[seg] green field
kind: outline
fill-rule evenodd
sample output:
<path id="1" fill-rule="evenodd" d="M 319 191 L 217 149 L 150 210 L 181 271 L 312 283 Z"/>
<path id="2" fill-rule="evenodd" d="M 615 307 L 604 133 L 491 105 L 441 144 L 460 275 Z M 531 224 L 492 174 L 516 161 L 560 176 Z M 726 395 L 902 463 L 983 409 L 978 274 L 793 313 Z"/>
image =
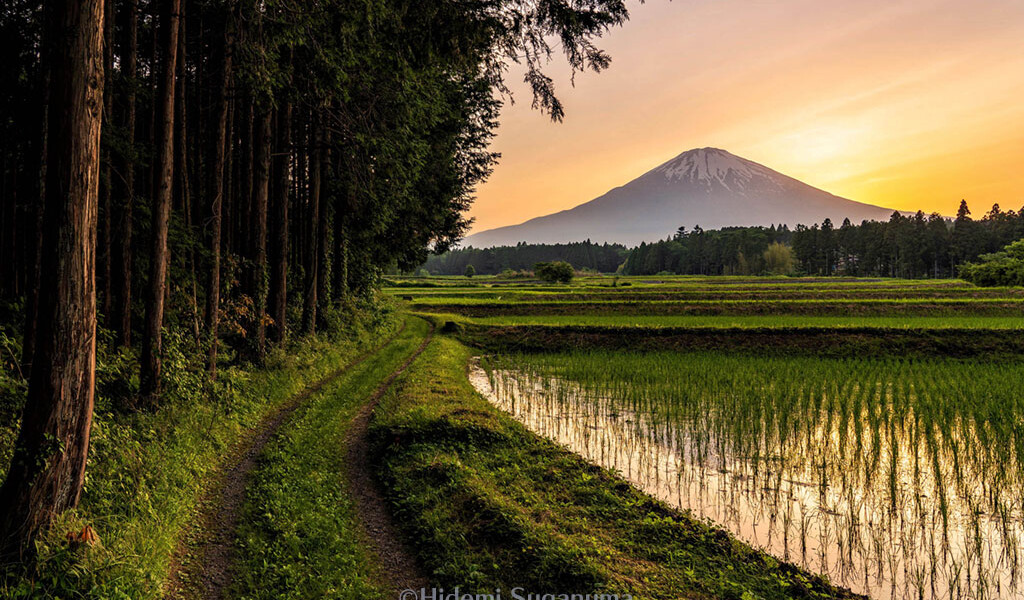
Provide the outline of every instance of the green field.
<path id="1" fill-rule="evenodd" d="M 667 328 L 675 327 L 690 328 L 854 328 L 893 329 L 1017 329 L 1024 327 L 1024 316 L 1008 317 L 958 316 L 949 317 L 889 316 L 857 317 L 830 317 L 775 314 L 754 316 L 710 316 L 568 315 L 509 316 L 474 318 L 463 318 L 470 323 L 495 326 L 512 325 L 575 326 Z M 456 320 L 464 317 L 449 315 Z"/>
<path id="2" fill-rule="evenodd" d="M 738 541 L 858 593 L 880 598 L 995 598 L 1018 594 L 1024 513 L 1024 407 L 1019 389 L 1024 377 L 1024 348 L 1016 339 L 1024 323 L 1023 289 L 978 289 L 958 281 L 658 277 L 634 278 L 594 277 L 561 286 L 483 277 L 396 281 L 387 291 L 467 344 L 469 380 L 490 405 L 535 433 L 610 471 L 668 506 L 722 528 Z M 640 586 L 646 598 L 727 593 L 674 579 L 664 587 Z M 544 508 L 552 525 L 574 513 L 579 498 Z M 467 516 L 446 514 L 451 523 L 431 526 L 454 536 Z M 472 467 L 497 478 L 508 465 L 493 463 Z M 756 597 L 775 594 L 747 580 L 739 584 Z M 528 510 L 525 496 L 504 499 L 508 506 Z M 627 567 L 610 567 L 610 577 L 626 577 Z M 637 547 L 618 559 L 636 560 Z M 608 517 L 590 517 L 598 529 Z M 665 554 L 658 564 L 672 564 Z"/>

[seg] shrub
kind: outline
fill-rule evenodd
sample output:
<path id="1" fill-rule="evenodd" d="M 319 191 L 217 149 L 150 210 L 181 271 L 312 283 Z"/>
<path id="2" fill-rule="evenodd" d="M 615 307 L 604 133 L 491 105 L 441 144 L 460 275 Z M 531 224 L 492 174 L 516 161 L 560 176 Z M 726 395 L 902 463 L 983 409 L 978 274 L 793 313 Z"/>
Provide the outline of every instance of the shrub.
<path id="1" fill-rule="evenodd" d="M 464 274 L 467 278 L 472 278 L 476 273 L 475 267 L 472 265 L 467 265 L 465 269 Z"/>
<path id="2" fill-rule="evenodd" d="M 575 274 L 573 267 L 569 263 L 562 261 L 556 261 L 552 262 L 535 263 L 534 270 L 536 277 L 544 281 L 554 283 L 556 282 L 567 283 L 571 282 Z"/>
<path id="3" fill-rule="evenodd" d="M 790 274 L 794 271 L 795 263 L 795 257 L 792 248 L 778 242 L 772 242 L 764 252 L 762 256 L 764 263 L 766 273 L 773 275 L 786 275 Z"/>
<path id="4" fill-rule="evenodd" d="M 509 268 L 502 271 L 493 277 L 500 279 L 532 279 L 536 276 L 531 271 L 521 270 L 517 271 Z"/>
<path id="5" fill-rule="evenodd" d="M 1000 252 L 980 256 L 981 263 L 967 263 L 960 266 L 959 271 L 960 277 L 976 285 L 985 287 L 1002 286 L 1024 286 L 1024 238 L 1008 245 Z"/>

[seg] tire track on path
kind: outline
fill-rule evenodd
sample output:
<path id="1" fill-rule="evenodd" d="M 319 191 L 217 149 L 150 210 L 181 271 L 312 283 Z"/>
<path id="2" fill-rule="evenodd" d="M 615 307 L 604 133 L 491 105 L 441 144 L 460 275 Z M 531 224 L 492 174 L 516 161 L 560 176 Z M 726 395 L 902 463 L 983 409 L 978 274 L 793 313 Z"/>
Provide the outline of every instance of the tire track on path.
<path id="1" fill-rule="evenodd" d="M 296 410 L 313 395 L 354 368 L 365 362 L 397 339 L 407 329 L 404 321 L 401 328 L 381 344 L 309 386 L 288 400 L 266 417 L 236 447 L 222 467 L 219 479 L 200 503 L 201 508 L 193 527 L 172 558 L 170 575 L 164 589 L 164 597 L 170 599 L 185 599 L 220 600 L 225 597 L 234 575 L 236 531 L 250 476 L 267 443 Z"/>
<path id="2" fill-rule="evenodd" d="M 369 546 L 378 559 L 377 563 L 387 588 L 396 593 L 400 590 L 425 588 L 429 583 L 413 556 L 409 553 L 395 527 L 389 508 L 380 491 L 375 474 L 369 464 L 368 426 L 374 410 L 383 396 L 391 386 L 425 350 L 433 338 L 434 327 L 431 323 L 430 329 L 418 349 L 376 389 L 351 423 L 346 440 L 346 453 L 348 472 L 349 491 L 354 501 L 358 518 Z"/>

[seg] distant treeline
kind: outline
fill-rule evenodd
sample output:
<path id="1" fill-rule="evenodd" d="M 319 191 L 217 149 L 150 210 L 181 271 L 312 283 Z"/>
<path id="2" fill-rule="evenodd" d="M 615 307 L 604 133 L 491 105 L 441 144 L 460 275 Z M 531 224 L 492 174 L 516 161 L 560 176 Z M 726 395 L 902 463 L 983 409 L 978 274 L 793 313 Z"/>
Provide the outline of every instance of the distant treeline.
<path id="1" fill-rule="evenodd" d="M 681 227 L 672 238 L 653 243 L 644 243 L 631 250 L 620 244 L 597 244 L 590 241 L 562 244 L 526 244 L 483 249 L 470 247 L 431 257 L 421 268 L 433 275 L 463 275 L 470 264 L 479 275 L 497 274 L 505 270 L 530 270 L 539 262 L 566 261 L 578 270 L 590 270 L 607 273 L 620 271 L 626 275 L 652 275 L 660 273 L 699 275 L 737 275 L 776 274 L 839 275 L 912 278 L 956 276 L 958 267 L 985 254 L 997 252 L 1009 243 L 1024 238 L 1024 210 L 1003 212 L 997 204 L 980 219 L 973 219 L 967 203 L 962 201 L 955 219 L 919 212 L 908 217 L 895 211 L 888 221 L 864 221 L 856 226 L 846 219 L 838 228 L 829 220 L 810 226 L 730 227 L 714 230 Z"/>
<path id="2" fill-rule="evenodd" d="M 704 230 L 697 226 L 689 231 L 681 226 L 673 238 L 650 244 L 643 243 L 631 252 L 623 268 L 623 273 L 629 275 L 649 275 L 661 272 L 702 275 L 727 275 L 760 273 L 766 270 L 764 256 L 769 246 L 775 243 L 789 245 L 795 234 L 784 225 L 780 227 L 730 227 L 717 230 Z"/>
<path id="3" fill-rule="evenodd" d="M 596 244 L 589 241 L 563 244 L 531 244 L 521 243 L 517 245 L 480 249 L 471 247 L 455 250 L 439 255 L 431 256 L 421 268 L 433 275 L 464 275 L 467 266 L 473 266 L 477 275 L 497 274 L 505 270 L 532 270 L 535 264 L 543 262 L 566 261 L 578 270 L 586 269 L 601 272 L 614 272 L 625 260 L 630 251 L 621 244 Z"/>
<path id="4" fill-rule="evenodd" d="M 1024 237 L 1024 210 L 1003 212 L 997 204 L 980 219 L 974 220 L 966 202 L 961 202 L 956 219 L 949 219 L 937 214 L 925 215 L 922 211 L 908 217 L 895 212 L 887 222 L 867 221 L 855 226 L 847 219 L 837 229 L 830 220 L 809 227 L 799 225 L 793 230 L 782 228 L 749 227 L 704 231 L 697 227 L 690 231 L 681 228 L 673 238 L 652 244 L 642 244 L 631 252 L 623 270 L 626 275 L 648 275 L 663 272 L 711 275 L 734 274 L 758 274 L 768 271 L 766 261 L 772 254 L 766 252 L 773 243 L 785 244 L 791 249 L 794 271 L 805 274 L 898 277 L 910 278 L 955 276 L 957 267 Z"/>

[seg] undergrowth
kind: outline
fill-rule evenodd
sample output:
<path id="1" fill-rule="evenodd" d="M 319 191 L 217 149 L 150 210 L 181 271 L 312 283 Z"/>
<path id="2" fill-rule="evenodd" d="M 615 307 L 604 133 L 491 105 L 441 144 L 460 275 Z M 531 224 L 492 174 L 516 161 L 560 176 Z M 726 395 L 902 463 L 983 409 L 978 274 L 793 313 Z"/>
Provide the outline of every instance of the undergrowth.
<path id="1" fill-rule="evenodd" d="M 79 508 L 62 514 L 36 544 L 37 561 L 29 572 L 11 572 L 0 580 L 0 598 L 158 598 L 168 573 L 172 557 L 207 485 L 224 457 L 243 434 L 290 397 L 391 335 L 398 322 L 388 304 L 351 307 L 345 316 L 333 315 L 337 323 L 331 335 L 298 339 L 288 349 L 272 352 L 262 368 L 244 364 L 222 365 L 214 388 L 204 383 L 203 364 L 205 353 L 198 351 L 189 336 L 167 332 L 164 339 L 165 388 L 162 403 L 155 412 L 136 412 L 127 408 L 128 400 L 138 387 L 137 358 L 131 350 L 113 350 L 109 335 L 100 329 L 97 356 L 97 394 L 85 487 Z M 0 377 L 0 411 L 4 411 L 0 434 L 0 469 L 6 470 L 17 429 L 16 417 L 24 400 L 24 384 L 6 359 L 15 345 L 8 336 L 0 336 L 5 368 Z M 67 543 L 66 535 L 88 525 L 96 531 L 101 542 L 94 547 L 74 548 Z"/>

